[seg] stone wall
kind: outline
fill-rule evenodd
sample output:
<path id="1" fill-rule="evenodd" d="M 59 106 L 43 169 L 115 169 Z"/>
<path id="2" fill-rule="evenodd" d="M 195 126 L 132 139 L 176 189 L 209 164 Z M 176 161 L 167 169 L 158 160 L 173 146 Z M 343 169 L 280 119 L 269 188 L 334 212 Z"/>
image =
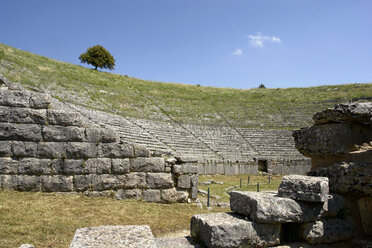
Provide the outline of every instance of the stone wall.
<path id="1" fill-rule="evenodd" d="M 28 191 L 61 192 L 82 192 L 88 195 L 114 195 L 119 199 L 134 198 L 154 202 L 184 202 L 191 198 L 195 199 L 197 195 L 197 166 L 190 161 L 186 163 L 180 160 L 151 156 L 150 151 L 142 146 L 134 145 L 119 138 L 114 130 L 107 128 L 92 127 L 87 123 L 83 123 L 80 113 L 54 109 L 50 106 L 52 100 L 49 95 L 27 91 L 10 84 L 0 88 L 0 188 Z"/>

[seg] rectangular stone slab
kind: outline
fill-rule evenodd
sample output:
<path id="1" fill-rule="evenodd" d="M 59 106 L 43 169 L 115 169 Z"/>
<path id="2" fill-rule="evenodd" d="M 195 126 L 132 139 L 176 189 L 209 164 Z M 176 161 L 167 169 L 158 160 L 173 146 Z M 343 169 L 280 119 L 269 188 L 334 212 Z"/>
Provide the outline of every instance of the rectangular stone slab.
<path id="1" fill-rule="evenodd" d="M 279 236 L 280 238 L 280 224 L 263 224 L 254 222 L 236 214 L 230 213 L 213 213 L 211 214 L 204 214 L 194 215 L 191 220 L 191 235 L 196 242 L 204 242 L 206 246 L 210 248 L 232 247 L 248 247 L 249 244 L 256 244 L 263 247 L 276 245 L 280 243 Z"/>
<path id="2" fill-rule="evenodd" d="M 259 192 L 247 192 L 233 191 L 230 195 L 230 206 L 232 211 L 252 219 L 261 223 L 278 223 L 301 222 L 306 222 L 316 220 L 325 215 L 328 209 L 327 202 L 312 202 L 296 201 L 292 199 L 280 197 L 274 194 Z"/>
<path id="3" fill-rule="evenodd" d="M 323 202 L 328 200 L 329 194 L 328 196 L 329 190 L 329 181 L 327 177 L 315 177 L 300 175 L 287 175 L 283 177 L 281 183 L 278 190 L 278 196 L 290 198 L 296 200 L 315 202 Z"/>
<path id="4" fill-rule="evenodd" d="M 156 244 L 153 235 L 149 226 L 145 225 L 140 225 L 136 226 L 132 225 L 126 226 L 104 226 L 81 228 L 77 230 L 73 239 L 70 245 L 70 248 L 108 248 L 106 247 L 115 248 L 139 248 L 137 247 L 146 248 L 156 248 Z"/>

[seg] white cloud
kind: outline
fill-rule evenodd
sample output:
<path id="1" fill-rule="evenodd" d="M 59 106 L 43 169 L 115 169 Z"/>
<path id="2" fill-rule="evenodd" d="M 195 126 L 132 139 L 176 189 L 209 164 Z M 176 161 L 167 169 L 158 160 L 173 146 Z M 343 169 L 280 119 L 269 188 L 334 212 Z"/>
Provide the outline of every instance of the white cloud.
<path id="1" fill-rule="evenodd" d="M 242 49 L 237 48 L 232 54 L 232 55 L 239 56 L 243 54 L 243 53 Z"/>
<path id="2" fill-rule="evenodd" d="M 264 43 L 267 42 L 281 43 L 281 39 L 279 37 L 275 36 L 267 36 L 260 34 L 262 33 L 258 33 L 255 35 L 249 35 L 248 37 L 250 40 L 250 44 L 255 47 L 262 48 L 264 47 Z"/>

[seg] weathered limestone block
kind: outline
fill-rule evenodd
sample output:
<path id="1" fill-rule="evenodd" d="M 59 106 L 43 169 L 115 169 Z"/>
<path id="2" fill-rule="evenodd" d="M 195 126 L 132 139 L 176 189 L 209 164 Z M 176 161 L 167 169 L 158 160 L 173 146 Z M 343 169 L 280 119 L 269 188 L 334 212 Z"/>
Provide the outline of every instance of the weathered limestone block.
<path id="1" fill-rule="evenodd" d="M 343 195 L 335 193 L 331 193 L 331 197 L 328 201 L 328 211 L 326 215 L 328 217 L 332 217 L 349 215 L 351 211 L 351 205 L 350 203 Z"/>
<path id="2" fill-rule="evenodd" d="M 147 173 L 147 187 L 151 189 L 164 189 L 171 188 L 174 186 L 174 182 L 170 173 Z"/>
<path id="3" fill-rule="evenodd" d="M 35 157 L 37 154 L 38 147 L 37 143 L 33 142 L 14 141 L 12 143 L 12 156 L 15 157 Z"/>
<path id="4" fill-rule="evenodd" d="M 18 165 L 18 174 L 33 175 L 47 175 L 51 174 L 52 170 L 51 165 L 51 160 L 47 159 L 29 158 L 24 158 L 19 160 Z"/>
<path id="5" fill-rule="evenodd" d="M 161 201 L 167 203 L 173 203 L 177 202 L 177 190 L 174 188 L 170 188 L 172 189 L 163 189 L 161 192 Z"/>
<path id="6" fill-rule="evenodd" d="M 74 187 L 75 191 L 80 191 L 78 192 L 89 190 L 93 190 L 92 181 L 94 180 L 92 179 L 93 175 L 76 175 L 74 176 L 73 177 L 74 181 L 73 179 Z"/>
<path id="7" fill-rule="evenodd" d="M 191 186 L 190 175 L 186 174 L 184 175 L 180 175 L 178 178 L 177 187 L 180 188 L 185 189 L 189 189 Z"/>
<path id="8" fill-rule="evenodd" d="M 295 147 L 305 156 L 313 158 L 318 158 L 344 155 L 357 150 L 365 143 L 369 143 L 372 139 L 372 134 L 370 125 L 356 124 L 334 124 L 316 125 L 298 130 L 293 131 L 293 136 L 295 140 Z"/>
<path id="9" fill-rule="evenodd" d="M 35 248 L 33 245 L 29 244 L 23 244 L 19 247 L 17 248 Z"/>
<path id="10" fill-rule="evenodd" d="M 193 175 L 190 177 L 191 183 L 191 197 L 192 199 L 196 199 L 198 196 L 198 175 Z"/>
<path id="11" fill-rule="evenodd" d="M 311 171 L 310 174 L 313 176 L 320 176 L 329 178 L 330 191 L 339 193 L 344 194 L 365 195 L 372 196 L 372 163 L 350 162 L 344 162 L 342 163 L 336 163 L 326 168 L 318 168 Z"/>
<path id="12" fill-rule="evenodd" d="M 137 157 L 150 157 L 150 151 L 144 146 L 138 145 L 134 145 L 134 156 Z"/>
<path id="13" fill-rule="evenodd" d="M 362 197 L 358 199 L 358 204 L 360 216 L 363 228 L 365 234 L 372 235 L 372 197 Z"/>
<path id="14" fill-rule="evenodd" d="M 86 128 L 86 137 L 88 142 L 96 143 L 100 142 L 105 143 L 117 142 L 117 137 L 116 133 L 113 129 L 109 128 Z"/>
<path id="15" fill-rule="evenodd" d="M 68 192 L 73 191 L 73 177 L 71 176 L 53 175 L 55 176 L 41 176 L 42 181 L 41 190 L 47 192 Z"/>
<path id="16" fill-rule="evenodd" d="M 0 123 L 0 140 L 12 140 L 27 141 L 31 141 L 38 142 L 42 140 L 41 130 L 41 126 L 36 124 L 26 124 L 4 123 Z"/>
<path id="17" fill-rule="evenodd" d="M 117 158 L 134 158 L 133 145 L 128 144 L 112 143 L 111 143 L 101 143 L 99 147 L 100 147 L 100 157 Z"/>
<path id="18" fill-rule="evenodd" d="M 132 164 L 131 171 L 140 172 L 163 172 L 164 170 L 165 163 L 163 158 L 155 157 L 151 157 L 149 158 L 134 158 L 132 162 Z"/>
<path id="19" fill-rule="evenodd" d="M 110 174 L 111 172 L 111 159 L 107 158 L 90 158 L 92 159 L 87 159 L 84 164 L 84 168 L 87 170 L 89 174 Z"/>
<path id="20" fill-rule="evenodd" d="M 73 239 L 70 244 L 70 248 L 105 248 L 109 247 L 116 248 L 122 247 L 131 248 L 157 248 L 156 243 L 149 226 L 129 226 L 104 226 L 81 228 L 77 230 Z"/>
<path id="21" fill-rule="evenodd" d="M 132 172 L 134 173 L 125 174 L 123 178 L 124 182 L 124 188 L 128 189 L 135 188 L 145 188 L 147 187 L 146 180 L 146 173 L 140 172 Z"/>
<path id="22" fill-rule="evenodd" d="M 35 124 L 47 124 L 46 111 L 45 109 L 40 109 L 20 108 L 9 108 L 10 114 L 9 118 L 9 122 L 14 123 Z"/>
<path id="23" fill-rule="evenodd" d="M 142 190 L 138 189 L 126 189 L 128 190 L 122 189 L 120 189 L 115 192 L 115 198 L 119 200 L 131 199 L 135 199 L 140 200 L 142 197 Z"/>
<path id="24" fill-rule="evenodd" d="M 17 190 L 26 191 L 40 191 L 42 187 L 42 180 L 40 176 L 22 175 L 18 175 L 17 178 Z"/>
<path id="25" fill-rule="evenodd" d="M 316 113 L 313 117 L 315 124 L 336 123 L 361 123 L 365 124 L 367 123 L 372 124 L 372 102 L 367 102 L 365 103 L 360 103 L 340 104 L 336 105 L 333 109 L 326 109 L 320 112 Z"/>
<path id="26" fill-rule="evenodd" d="M 0 157 L 0 174 L 17 174 L 18 168 L 18 161 L 13 159 L 9 157 Z"/>
<path id="27" fill-rule="evenodd" d="M 60 142 L 84 142 L 85 140 L 85 129 L 74 126 L 67 126 L 69 127 L 61 126 L 56 126 L 50 125 L 48 126 L 43 126 L 42 131 L 43 136 L 43 140 L 46 142 L 55 142 L 53 141 Z"/>
<path id="28" fill-rule="evenodd" d="M 82 125 L 81 116 L 79 113 L 75 112 L 67 112 L 63 110 L 59 110 L 49 109 L 47 111 L 47 116 L 48 124 L 51 125 L 70 126 L 80 126 Z"/>
<path id="29" fill-rule="evenodd" d="M 332 243 L 334 242 L 347 240 L 351 238 L 353 234 L 353 229 L 355 225 L 351 218 L 344 219 L 334 218 L 329 219 L 322 219 L 317 221 L 305 223 L 301 224 L 300 236 L 311 244 Z"/>
<path id="30" fill-rule="evenodd" d="M 73 142 L 68 142 L 66 145 L 66 154 L 67 158 L 76 158 L 74 159 L 83 158 L 93 158 L 97 157 L 98 152 L 98 148 L 96 144 L 94 143 Z"/>
<path id="31" fill-rule="evenodd" d="M 91 168 L 87 168 L 85 165 L 85 160 L 81 159 L 64 159 L 66 160 L 60 162 L 62 163 L 60 164 L 62 168 L 58 168 L 60 169 L 56 171 L 61 172 L 57 174 L 72 175 L 89 174 L 93 173 L 93 169 Z"/>
<path id="32" fill-rule="evenodd" d="M 19 107 L 30 107 L 30 93 L 26 91 L 14 91 L 10 90 L 0 89 L 0 105 L 4 106 Z"/>
<path id="33" fill-rule="evenodd" d="M 17 189 L 17 184 L 18 186 L 17 179 L 18 175 L 4 175 L 0 174 L 0 188 L 8 189 L 12 189 L 13 190 Z"/>
<path id="34" fill-rule="evenodd" d="M 283 177 L 281 183 L 278 190 L 278 196 L 283 197 L 287 197 L 296 200 L 308 201 L 313 202 L 322 202 L 327 201 L 329 197 L 328 192 L 329 194 L 328 177 L 314 177 L 299 175 L 287 175 Z"/>
<path id="35" fill-rule="evenodd" d="M 280 224 L 264 224 L 253 222 L 235 214 L 229 213 L 215 213 L 211 214 L 204 214 L 194 215 L 191 220 L 191 234 L 194 239 L 202 241 L 206 244 L 206 246 L 211 248 L 234 247 L 245 247 L 251 245 L 258 245 L 263 247 L 276 245 L 280 243 L 279 236 L 280 238 Z"/>
<path id="36" fill-rule="evenodd" d="M 146 189 L 148 190 L 144 190 L 143 195 L 143 200 L 147 202 L 161 202 L 161 194 L 160 190 L 156 189 Z"/>
<path id="37" fill-rule="evenodd" d="M 187 163 L 183 164 L 179 164 L 173 165 L 172 172 L 177 174 L 188 173 L 194 173 L 192 174 L 198 173 L 198 166 L 196 164 L 192 164 Z"/>
<path id="38" fill-rule="evenodd" d="M 261 223 L 278 223 L 301 222 L 306 222 L 316 220 L 325 215 L 328 209 L 327 206 L 327 202 L 323 203 L 313 202 L 296 201 L 292 199 L 275 196 L 274 194 L 261 192 L 247 192 L 233 191 L 230 195 L 230 206 L 232 211 L 250 218 Z"/>
<path id="39" fill-rule="evenodd" d="M 177 189 L 177 202 L 178 202 L 182 203 L 187 202 L 188 198 L 189 198 L 189 194 L 188 191 L 180 189 Z"/>
<path id="40" fill-rule="evenodd" d="M 114 195 L 114 191 L 112 190 L 105 190 L 103 191 L 87 191 L 83 192 L 84 195 L 90 197 L 112 197 Z"/>
<path id="41" fill-rule="evenodd" d="M 10 141 L 0 141 L 0 156 L 4 157 L 11 156 L 11 152 L 12 148 L 11 150 L 12 142 Z"/>
<path id="42" fill-rule="evenodd" d="M 65 144 L 67 143 L 57 142 L 42 142 L 38 143 L 37 153 L 37 157 L 44 158 L 52 158 L 50 159 L 57 158 L 61 158 L 66 157 L 66 147 L 68 147 L 69 146 Z"/>
<path id="43" fill-rule="evenodd" d="M 130 172 L 130 160 L 128 159 L 112 159 L 112 173 L 117 174 L 125 174 Z"/>
<path id="44" fill-rule="evenodd" d="M 39 109 L 47 109 L 51 102 L 51 96 L 48 94 L 42 93 L 38 93 L 32 92 L 30 96 L 30 98 L 29 102 L 30 108 Z"/>
<path id="45" fill-rule="evenodd" d="M 124 175 L 111 175 L 107 174 L 97 175 L 92 174 L 90 178 L 92 181 L 91 180 L 92 189 L 96 191 L 110 190 L 114 189 L 123 188 L 125 183 Z"/>

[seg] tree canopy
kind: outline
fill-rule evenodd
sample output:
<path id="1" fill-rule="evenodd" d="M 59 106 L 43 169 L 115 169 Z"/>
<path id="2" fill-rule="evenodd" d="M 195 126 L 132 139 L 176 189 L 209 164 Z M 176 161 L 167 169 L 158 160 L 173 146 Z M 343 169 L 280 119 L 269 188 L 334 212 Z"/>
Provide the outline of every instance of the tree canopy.
<path id="1" fill-rule="evenodd" d="M 115 60 L 111 54 L 103 47 L 101 45 L 97 45 L 87 49 L 87 51 L 79 56 L 80 61 L 83 63 L 91 64 L 95 67 L 95 71 L 97 68 L 113 70 L 115 65 Z"/>

